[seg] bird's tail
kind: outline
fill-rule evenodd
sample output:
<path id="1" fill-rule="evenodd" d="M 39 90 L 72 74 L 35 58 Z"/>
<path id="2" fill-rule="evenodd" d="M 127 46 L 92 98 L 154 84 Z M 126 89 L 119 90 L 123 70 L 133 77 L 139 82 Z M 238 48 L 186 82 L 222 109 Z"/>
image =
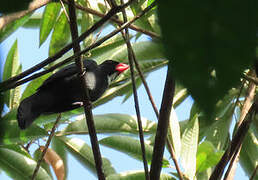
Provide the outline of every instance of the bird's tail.
<path id="1" fill-rule="evenodd" d="M 40 114 L 44 112 L 44 111 L 41 107 L 40 97 L 40 93 L 36 93 L 24 99 L 20 104 L 18 108 L 17 116 L 18 124 L 21 129 L 24 129 L 31 125 L 33 121 L 35 121 L 36 118 L 40 116 Z"/>

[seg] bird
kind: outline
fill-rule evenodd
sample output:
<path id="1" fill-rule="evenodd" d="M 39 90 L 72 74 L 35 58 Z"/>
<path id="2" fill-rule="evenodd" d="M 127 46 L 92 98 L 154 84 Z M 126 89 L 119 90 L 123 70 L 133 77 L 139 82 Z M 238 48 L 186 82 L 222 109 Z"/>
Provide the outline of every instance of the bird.
<path id="1" fill-rule="evenodd" d="M 45 114 L 51 114 L 64 112 L 78 108 L 83 106 L 83 102 L 81 84 L 81 78 L 78 72 L 76 65 L 74 63 L 61 69 L 46 79 L 34 94 L 22 100 L 18 107 L 17 114 L 18 125 L 21 129 L 25 129 L 31 125 L 40 115 Z M 122 63 L 112 60 L 107 60 L 99 65 L 93 60 L 89 59 L 83 59 L 83 65 L 85 70 L 86 76 L 86 83 L 89 90 L 89 95 L 90 101 L 94 102 L 101 97 L 108 87 L 111 81 L 112 81 L 120 74 L 130 67 L 126 64 Z"/>

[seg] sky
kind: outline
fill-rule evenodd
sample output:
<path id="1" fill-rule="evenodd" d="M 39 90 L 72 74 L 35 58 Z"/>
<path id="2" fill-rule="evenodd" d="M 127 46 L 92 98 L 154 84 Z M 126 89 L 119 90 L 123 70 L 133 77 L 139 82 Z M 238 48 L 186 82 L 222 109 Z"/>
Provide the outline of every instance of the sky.
<path id="1" fill-rule="evenodd" d="M 50 39 L 48 38 L 46 42 L 39 48 L 39 29 L 29 29 L 21 28 L 0 44 L 0 62 L 2 65 L 10 48 L 16 39 L 18 39 L 18 45 L 19 59 L 22 64 L 22 69 L 23 71 L 42 61 L 48 57 L 48 46 Z M 114 166 L 117 172 L 121 172 L 131 170 L 142 170 L 143 166 L 142 162 L 133 159 L 123 153 L 118 152 L 102 146 L 100 146 L 102 156 L 107 157 Z M 134 102 L 132 97 L 128 99 L 125 103 L 121 104 L 123 100 L 123 97 L 117 97 L 111 101 L 94 109 L 92 114 L 121 113 L 135 115 Z M 152 73 L 148 76 L 147 81 L 157 106 L 159 108 L 162 99 L 162 95 L 166 74 L 166 68 L 164 67 Z M 82 177 L 92 180 L 97 179 L 96 177 L 73 158 L 70 154 L 68 157 L 68 164 L 69 170 L 67 179 L 82 179 Z M 157 122 L 156 117 L 154 113 L 144 89 L 143 86 L 139 86 L 138 93 L 140 105 L 141 115 L 150 120 Z M 184 120 L 188 118 L 190 113 L 190 109 L 193 102 L 192 98 L 187 98 L 187 100 L 175 110 L 179 120 Z M 237 180 L 247 179 L 242 169 L 238 166 L 236 177 Z M 0 180 L 9 180 L 10 178 L 2 171 L 0 171 Z M 81 138 L 90 144 L 89 137 L 86 135 L 82 135 L 78 138 Z M 169 158 L 168 152 L 165 152 L 165 157 Z M 100 139 L 106 136 L 98 135 L 99 140 Z M 172 161 L 169 162 L 173 165 Z M 168 172 L 169 169 L 165 170 Z"/>

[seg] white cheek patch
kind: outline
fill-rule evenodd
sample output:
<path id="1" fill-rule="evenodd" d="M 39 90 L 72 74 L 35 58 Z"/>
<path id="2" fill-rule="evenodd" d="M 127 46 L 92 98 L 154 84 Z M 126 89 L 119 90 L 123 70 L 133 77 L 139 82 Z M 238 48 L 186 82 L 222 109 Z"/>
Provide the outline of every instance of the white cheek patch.
<path id="1" fill-rule="evenodd" d="M 94 73 L 92 72 L 86 72 L 86 80 L 87 88 L 88 86 L 89 90 L 93 90 L 96 86 L 96 77 Z"/>

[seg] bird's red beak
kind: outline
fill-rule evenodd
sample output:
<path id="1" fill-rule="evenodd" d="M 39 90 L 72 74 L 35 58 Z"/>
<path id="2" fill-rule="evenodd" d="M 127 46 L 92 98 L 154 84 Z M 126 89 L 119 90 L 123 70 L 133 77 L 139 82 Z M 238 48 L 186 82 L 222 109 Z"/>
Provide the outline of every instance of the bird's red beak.
<path id="1" fill-rule="evenodd" d="M 119 63 L 116 67 L 116 72 L 117 70 L 120 74 L 121 73 L 129 68 L 129 65 L 123 63 Z"/>

